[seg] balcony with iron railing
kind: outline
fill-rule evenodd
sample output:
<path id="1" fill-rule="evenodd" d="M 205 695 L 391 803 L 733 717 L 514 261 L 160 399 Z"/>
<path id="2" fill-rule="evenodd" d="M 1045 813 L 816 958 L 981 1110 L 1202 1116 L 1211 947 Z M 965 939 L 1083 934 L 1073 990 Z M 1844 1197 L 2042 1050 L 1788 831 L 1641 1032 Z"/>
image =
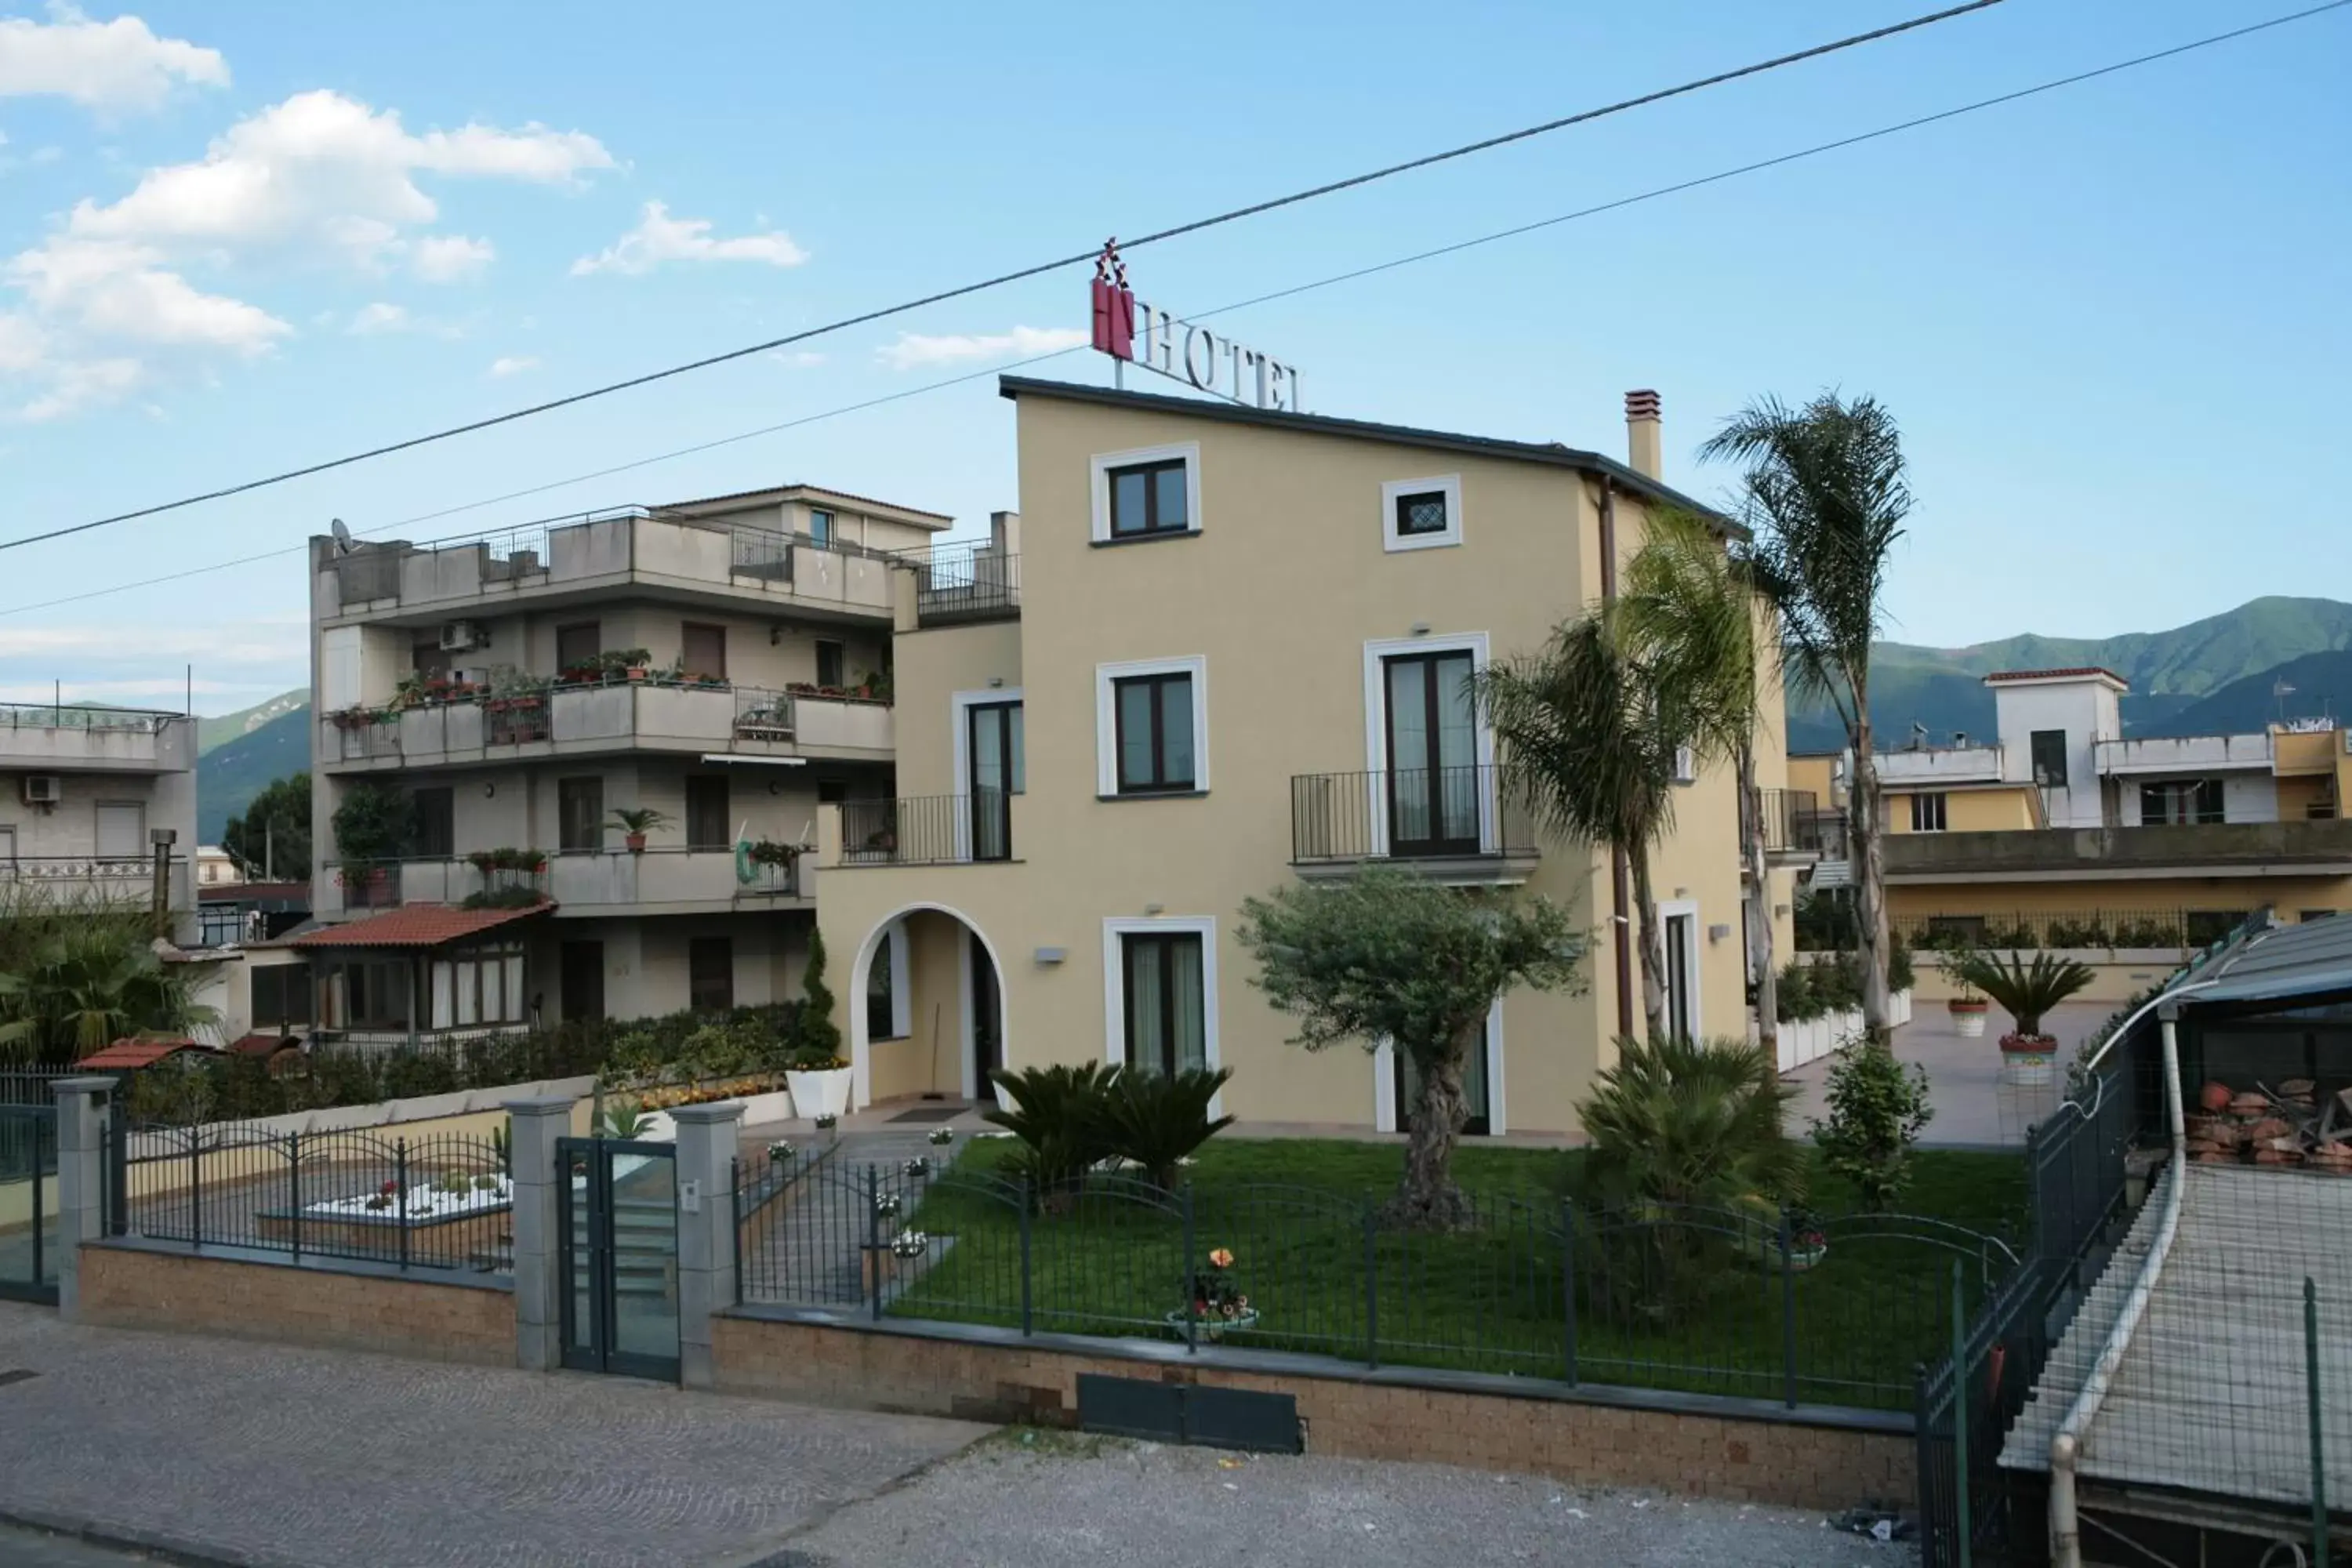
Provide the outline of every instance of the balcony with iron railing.
<path id="1" fill-rule="evenodd" d="M 1526 804 L 1504 769 L 1492 765 L 1466 765 L 1434 769 L 1332 773 L 1292 776 L 1290 796 L 1293 867 L 1304 877 L 1343 875 L 1370 861 L 1409 864 L 1439 879 L 1454 882 L 1513 883 L 1526 880 L 1538 858 L 1536 829 Z"/>
<path id="2" fill-rule="evenodd" d="M 838 863 L 841 868 L 977 864 L 1010 861 L 1013 858 L 1012 796 L 999 790 L 979 790 L 969 794 L 845 802 L 840 807 L 841 841 Z"/>
<path id="3" fill-rule="evenodd" d="M 325 919 L 422 904 L 455 906 L 526 899 L 534 894 L 552 900 L 559 916 L 579 917 L 647 912 L 719 912 L 745 908 L 797 907 L 814 896 L 814 867 L 795 847 L 782 861 L 757 859 L 749 848 L 650 847 L 643 851 L 610 850 L 550 853 L 531 866 L 486 866 L 468 855 L 328 863 L 326 878 L 314 892 L 315 912 Z"/>
<path id="4" fill-rule="evenodd" d="M 93 706 L 52 704 L 48 705 L 0 705 L 0 767 L 12 771 L 154 773 L 185 771 L 193 766 L 192 720 L 183 714 Z"/>
<path id="5" fill-rule="evenodd" d="M 1773 864 L 1786 865 L 1822 859 L 1843 860 L 1845 857 L 1847 826 L 1844 813 L 1833 807 L 1823 808 L 1815 791 L 1769 788 L 1760 792 L 1760 827 L 1766 856 Z"/>
<path id="6" fill-rule="evenodd" d="M 1878 752 L 1873 759 L 1881 788 L 1920 786 L 1932 788 L 1948 784 L 1997 783 L 2001 779 L 2003 752 L 1998 743 L 1964 743 L 1947 746 L 1916 748 Z"/>
<path id="7" fill-rule="evenodd" d="M 0 907 L 44 904 L 69 910 L 86 905 L 152 907 L 156 863 L 152 855 L 94 854 L 64 856 L 0 855 Z M 170 857 L 165 870 L 166 908 L 182 911 L 194 907 L 188 858 L 182 854 Z"/>
<path id="8" fill-rule="evenodd" d="M 547 601 L 566 602 L 634 587 L 737 605 L 748 598 L 772 609 L 782 602 L 821 615 L 883 620 L 891 616 L 891 555 L 861 545 L 630 507 L 581 515 L 575 519 L 421 544 L 403 541 L 364 542 L 330 558 L 338 619 L 389 621 L 459 617 Z"/>
<path id="9" fill-rule="evenodd" d="M 340 773 L 472 764 L 532 756 L 642 751 L 692 754 L 812 755 L 847 761 L 887 762 L 894 752 L 894 711 L 887 700 L 731 685 L 722 681 L 611 681 L 476 693 L 404 707 L 356 708 L 321 716 L 319 754 L 324 769 Z"/>
<path id="10" fill-rule="evenodd" d="M 1020 557 L 994 544 L 934 545 L 902 556 L 917 572 L 917 624 L 924 627 L 1017 618 L 1020 614 Z"/>

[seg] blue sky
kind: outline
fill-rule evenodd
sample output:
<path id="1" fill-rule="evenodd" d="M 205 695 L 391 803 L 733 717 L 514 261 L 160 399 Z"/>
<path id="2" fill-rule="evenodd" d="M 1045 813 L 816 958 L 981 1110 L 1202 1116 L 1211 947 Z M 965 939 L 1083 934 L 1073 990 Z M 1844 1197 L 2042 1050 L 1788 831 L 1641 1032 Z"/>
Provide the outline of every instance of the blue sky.
<path id="1" fill-rule="evenodd" d="M 663 14 L 598 1 L 358 7 L 160 0 L 123 13 L 0 7 L 0 537 L 37 531 L 484 415 L 1903 17 L 1925 0 L 1649 5 L 1139 3 L 1121 7 L 707 4 Z M 1893 636 L 1948 646 L 2030 630 L 2085 636 L 2168 626 L 2271 593 L 2347 595 L 2337 503 L 2352 478 L 2339 419 L 2352 346 L 2342 300 L 2352 241 L 2352 9 L 2038 99 L 1229 316 L 1225 329 L 1301 366 L 1314 411 L 1621 450 L 1623 390 L 1663 391 L 1670 479 L 1710 497 L 1729 479 L 1692 455 L 1717 423 L 1758 393 L 1872 392 L 1903 421 L 1921 500 L 1889 595 Z M 77 539 L 0 552 L 0 696 L 175 697 L 193 661 L 200 710 L 227 710 L 305 680 L 300 555 L 41 610 L 22 605 L 296 544 L 336 515 L 362 531 L 1008 362 L 1085 324 L 1082 273 L 1032 281 L 494 432 Z M 1927 31 L 1142 251 L 1132 265 L 1147 298 L 1196 310 L 1839 137 L 2279 14 L 2292 0 L 2016 0 Z M 569 510 L 807 480 L 956 514 L 963 532 L 1016 503 L 1010 408 L 987 380 L 414 526 L 412 538 L 496 528 Z M 1031 373 L 1108 379 L 1084 350 Z"/>

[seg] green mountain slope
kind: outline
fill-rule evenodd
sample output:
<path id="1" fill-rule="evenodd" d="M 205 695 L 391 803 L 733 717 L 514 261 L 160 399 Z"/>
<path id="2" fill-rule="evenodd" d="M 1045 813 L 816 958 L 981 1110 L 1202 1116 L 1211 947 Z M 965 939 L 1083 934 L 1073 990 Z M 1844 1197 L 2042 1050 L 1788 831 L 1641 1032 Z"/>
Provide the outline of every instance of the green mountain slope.
<path id="1" fill-rule="evenodd" d="M 226 821 L 242 814 L 258 792 L 275 779 L 306 770 L 310 764 L 310 709 L 306 693 L 304 701 L 202 752 L 198 769 L 198 837 L 203 843 L 218 844 Z"/>
<path id="2" fill-rule="evenodd" d="M 2255 731 L 2278 719 L 2332 717 L 2340 721 L 2352 713 L 2352 650 L 2330 650 L 2297 658 L 2229 684 L 2178 712 L 2168 727 L 2172 732 L 2185 734 L 2241 733 Z M 2277 689 L 2283 684 L 2292 689 L 2282 694 Z"/>
<path id="3" fill-rule="evenodd" d="M 224 715 L 199 718 L 197 724 L 197 744 L 200 758 L 229 741 L 253 732 L 268 722 L 309 702 L 308 688 L 296 688 L 252 707 Z"/>
<path id="4" fill-rule="evenodd" d="M 2213 732 L 2216 728 L 2245 729 L 2256 721 L 2219 727 L 2211 718 L 2188 719 L 2200 700 L 2236 683 L 2259 686 L 2266 700 L 2277 668 L 2309 656 L 2352 649 L 2352 605 L 2325 599 L 2271 596 L 2172 630 L 2102 638 L 2064 638 L 2029 634 L 1950 650 L 1895 643 L 1879 644 L 1874 661 L 1873 720 L 1889 744 L 1899 744 L 1916 721 L 1940 742 L 1955 731 L 1990 735 L 1995 706 L 1980 678 L 1996 670 L 2095 665 L 2113 669 L 2131 683 L 2134 691 L 2122 703 L 2126 729 L 2135 734 Z M 1791 708 L 1790 743 L 1799 750 L 1822 750 L 1840 744 L 1840 731 L 1827 707 Z"/>

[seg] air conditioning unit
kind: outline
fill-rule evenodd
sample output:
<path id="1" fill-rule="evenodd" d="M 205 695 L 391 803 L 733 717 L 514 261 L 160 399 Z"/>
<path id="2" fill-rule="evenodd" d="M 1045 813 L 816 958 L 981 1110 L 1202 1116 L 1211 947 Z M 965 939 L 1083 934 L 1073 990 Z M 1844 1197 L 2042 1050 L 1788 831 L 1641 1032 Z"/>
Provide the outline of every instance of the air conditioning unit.
<path id="1" fill-rule="evenodd" d="M 22 792 L 25 804 L 39 805 L 55 805 L 62 799 L 61 778 L 58 775 L 26 774 L 22 779 Z"/>
<path id="2" fill-rule="evenodd" d="M 491 641 L 488 631 L 478 621 L 457 620 L 443 625 L 438 646 L 443 652 L 466 652 L 488 647 Z"/>
<path id="3" fill-rule="evenodd" d="M 1674 763 L 1673 782 L 1678 785 L 1691 785 L 1696 782 L 1696 761 L 1694 748 L 1687 746 L 1676 747 Z"/>

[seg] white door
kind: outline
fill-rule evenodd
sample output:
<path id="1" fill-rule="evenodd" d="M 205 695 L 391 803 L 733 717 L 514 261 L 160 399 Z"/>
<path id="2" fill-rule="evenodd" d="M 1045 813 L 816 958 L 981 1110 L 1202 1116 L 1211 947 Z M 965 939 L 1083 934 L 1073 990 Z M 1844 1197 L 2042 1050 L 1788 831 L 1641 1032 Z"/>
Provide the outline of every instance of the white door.
<path id="1" fill-rule="evenodd" d="M 143 804 L 135 803 L 100 803 L 96 808 L 96 853 L 102 859 L 141 859 L 147 852 Z"/>

